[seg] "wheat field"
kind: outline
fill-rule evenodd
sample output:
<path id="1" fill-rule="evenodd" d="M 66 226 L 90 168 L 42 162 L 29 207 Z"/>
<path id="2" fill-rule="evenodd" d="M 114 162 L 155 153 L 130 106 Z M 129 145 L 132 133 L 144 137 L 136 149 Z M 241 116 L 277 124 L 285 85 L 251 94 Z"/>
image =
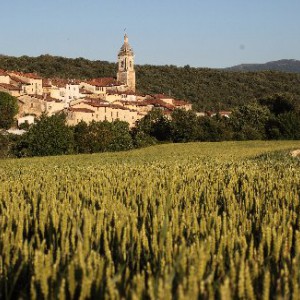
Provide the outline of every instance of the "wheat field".
<path id="1" fill-rule="evenodd" d="M 300 299 L 300 160 L 289 156 L 289 149 L 300 149 L 300 142 L 257 142 L 241 142 L 166 144 L 127 152 L 86 155 L 4 160 L 0 161 L 0 299 L 211 299 Z"/>

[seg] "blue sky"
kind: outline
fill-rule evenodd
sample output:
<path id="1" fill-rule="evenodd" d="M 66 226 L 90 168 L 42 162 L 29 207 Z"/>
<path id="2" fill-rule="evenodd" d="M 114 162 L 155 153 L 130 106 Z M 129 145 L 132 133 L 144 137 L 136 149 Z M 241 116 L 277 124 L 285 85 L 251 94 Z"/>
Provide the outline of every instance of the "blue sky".
<path id="1" fill-rule="evenodd" d="M 134 48 L 137 64 L 161 65 L 170 64 L 182 66 L 187 64 L 197 67 L 225 67 L 243 63 L 260 63 L 281 59 L 300 59 L 300 0 L 294 0 L 122 0 L 25 0 L 15 0 L 2 2 L 0 24 L 1 31 L 0 54 L 19 56 L 22 55 L 37 56 L 41 54 L 47 54 L 69 57 L 82 57 L 94 60 L 116 61 L 116 55 L 123 41 L 124 28 L 126 28 L 130 43 Z"/>

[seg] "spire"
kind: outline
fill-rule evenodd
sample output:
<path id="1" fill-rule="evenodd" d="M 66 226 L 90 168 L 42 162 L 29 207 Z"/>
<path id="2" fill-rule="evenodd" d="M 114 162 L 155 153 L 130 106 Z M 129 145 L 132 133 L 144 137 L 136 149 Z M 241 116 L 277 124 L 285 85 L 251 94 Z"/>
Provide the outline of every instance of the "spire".
<path id="1" fill-rule="evenodd" d="M 136 80 L 134 66 L 134 53 L 131 47 L 128 42 L 128 37 L 125 28 L 124 33 L 124 42 L 118 54 L 118 67 L 117 80 L 122 83 L 125 84 L 127 90 L 135 91 Z"/>
<path id="2" fill-rule="evenodd" d="M 128 37 L 126 33 L 125 32 L 124 38 L 124 42 L 119 52 L 118 56 L 126 55 L 130 55 L 132 56 L 134 55 L 133 50 L 129 44 L 128 41 Z"/>

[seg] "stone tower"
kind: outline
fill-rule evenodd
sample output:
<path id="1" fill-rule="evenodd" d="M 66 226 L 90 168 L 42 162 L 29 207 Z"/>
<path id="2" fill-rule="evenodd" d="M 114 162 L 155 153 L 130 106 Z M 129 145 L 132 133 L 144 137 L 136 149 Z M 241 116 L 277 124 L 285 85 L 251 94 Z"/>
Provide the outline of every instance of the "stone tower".
<path id="1" fill-rule="evenodd" d="M 117 80 L 128 86 L 128 90 L 135 92 L 135 87 L 136 81 L 135 77 L 134 60 L 134 53 L 131 47 L 128 42 L 128 38 L 127 34 L 125 34 L 124 39 L 124 43 L 121 48 L 118 54 L 118 67 Z"/>

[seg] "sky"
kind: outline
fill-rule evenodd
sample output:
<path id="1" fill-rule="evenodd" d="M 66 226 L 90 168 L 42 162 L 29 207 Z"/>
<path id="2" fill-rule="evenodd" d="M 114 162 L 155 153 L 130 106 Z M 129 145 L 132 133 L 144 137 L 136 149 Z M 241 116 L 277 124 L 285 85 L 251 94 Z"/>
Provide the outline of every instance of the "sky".
<path id="1" fill-rule="evenodd" d="M 123 42 L 124 28 L 129 37 L 129 42 L 134 49 L 136 64 L 191 66 L 196 67 L 223 68 L 243 63 L 261 63 L 282 59 L 300 59 L 300 0 L 105 0 L 14 0 L 1 3 L 0 10 L 1 14 L 0 21 L 1 34 L 0 43 L 0 54 L 19 56 L 23 55 L 36 56 L 47 54 L 74 58 L 81 57 L 93 60 L 116 61 L 118 52 Z"/>

